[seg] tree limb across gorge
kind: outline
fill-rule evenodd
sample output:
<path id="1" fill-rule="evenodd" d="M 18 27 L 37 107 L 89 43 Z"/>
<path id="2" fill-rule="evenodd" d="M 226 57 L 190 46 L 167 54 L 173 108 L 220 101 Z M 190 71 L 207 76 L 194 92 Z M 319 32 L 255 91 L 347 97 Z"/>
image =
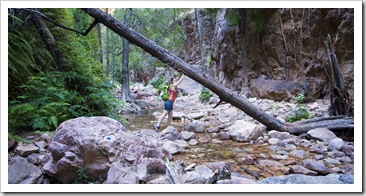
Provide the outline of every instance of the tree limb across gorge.
<path id="1" fill-rule="evenodd" d="M 140 47 L 153 56 L 175 69 L 182 72 L 189 77 L 206 87 L 219 96 L 220 100 L 227 102 L 241 110 L 264 125 L 271 130 L 283 131 L 293 133 L 299 133 L 306 132 L 311 129 L 322 127 L 333 129 L 336 128 L 339 123 L 333 121 L 337 121 L 337 119 L 332 121 L 328 127 L 327 120 L 325 121 L 318 120 L 309 126 L 306 124 L 299 124 L 283 123 L 252 104 L 244 97 L 240 95 L 236 92 L 227 88 L 219 83 L 209 76 L 200 72 L 199 70 L 195 68 L 149 39 L 129 28 L 125 25 L 103 11 L 95 8 L 82 8 L 82 10 L 91 16 L 97 21 L 104 24 L 108 28 L 128 40 L 132 43 Z M 347 125 L 342 124 L 342 128 L 349 128 L 353 129 L 353 120 L 347 119 Z"/>

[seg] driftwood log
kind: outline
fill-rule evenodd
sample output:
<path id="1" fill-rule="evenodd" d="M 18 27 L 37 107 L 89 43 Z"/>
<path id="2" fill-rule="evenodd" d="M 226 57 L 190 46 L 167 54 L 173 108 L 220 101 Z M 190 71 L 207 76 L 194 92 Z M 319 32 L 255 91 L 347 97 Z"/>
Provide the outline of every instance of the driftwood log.
<path id="1" fill-rule="evenodd" d="M 334 119 L 324 118 L 320 118 L 310 121 L 306 121 L 295 123 L 283 123 L 252 104 L 244 97 L 240 95 L 236 92 L 227 88 L 220 84 L 212 78 L 196 69 L 181 59 L 155 43 L 137 32 L 136 32 L 103 11 L 96 8 L 82 8 L 82 10 L 94 18 L 97 23 L 103 23 L 105 26 L 132 43 L 140 47 L 152 55 L 176 70 L 182 72 L 189 77 L 206 87 L 219 96 L 221 100 L 231 104 L 244 112 L 267 127 L 268 129 L 293 133 L 303 133 L 314 128 L 324 127 L 330 129 L 353 129 L 353 119 L 345 117 L 346 118 L 341 117 Z"/>

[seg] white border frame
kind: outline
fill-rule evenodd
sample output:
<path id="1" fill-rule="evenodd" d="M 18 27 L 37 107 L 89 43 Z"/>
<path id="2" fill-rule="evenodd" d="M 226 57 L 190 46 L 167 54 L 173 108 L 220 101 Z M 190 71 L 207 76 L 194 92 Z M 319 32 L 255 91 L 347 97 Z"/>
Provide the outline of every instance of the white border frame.
<path id="1" fill-rule="evenodd" d="M 256 192 L 347 192 L 362 192 L 362 120 L 362 102 L 362 30 L 362 1 L 168 1 L 127 1 L 68 1 L 68 4 L 63 1 L 1 1 L 1 58 L 1 101 L 1 180 L 1 192 Z M 142 8 L 185 8 L 189 7 L 204 8 L 274 8 L 282 7 L 287 8 L 354 8 L 354 71 L 355 75 L 354 88 L 355 92 L 354 101 L 355 115 L 354 151 L 355 155 L 354 166 L 354 184 L 338 184 L 334 185 L 330 184 L 294 185 L 254 184 L 222 185 L 218 184 L 212 185 L 151 185 L 147 184 L 141 185 L 85 184 L 70 184 L 66 185 L 60 184 L 53 184 L 49 185 L 43 184 L 7 184 L 8 180 L 7 153 L 6 147 L 7 141 L 8 109 L 7 102 L 8 70 L 6 66 L 8 62 L 7 55 L 7 44 L 8 40 L 7 33 L 7 8 L 26 8 L 73 8 L 106 7 L 121 8 L 125 7 Z"/>

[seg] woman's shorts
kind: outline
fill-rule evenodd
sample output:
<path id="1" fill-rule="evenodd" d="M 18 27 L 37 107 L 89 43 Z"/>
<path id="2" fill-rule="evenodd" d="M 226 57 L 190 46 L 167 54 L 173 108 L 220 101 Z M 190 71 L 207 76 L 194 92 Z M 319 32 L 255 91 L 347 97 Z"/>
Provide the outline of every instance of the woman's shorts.
<path id="1" fill-rule="evenodd" d="M 173 102 L 172 101 L 168 99 L 169 100 L 166 100 L 164 104 L 165 108 L 164 107 L 165 110 L 171 112 L 169 111 L 173 110 Z"/>

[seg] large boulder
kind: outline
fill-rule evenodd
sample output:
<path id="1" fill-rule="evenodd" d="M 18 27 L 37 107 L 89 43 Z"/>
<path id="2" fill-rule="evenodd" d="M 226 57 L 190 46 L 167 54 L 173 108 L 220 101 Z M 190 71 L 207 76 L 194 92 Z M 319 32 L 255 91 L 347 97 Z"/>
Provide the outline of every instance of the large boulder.
<path id="1" fill-rule="evenodd" d="M 331 174 L 324 176 L 310 176 L 299 174 L 291 174 L 289 175 L 277 176 L 264 179 L 257 182 L 259 184 L 352 184 L 354 183 L 354 179 L 353 175 L 343 174 Z"/>
<path id="2" fill-rule="evenodd" d="M 69 120 L 61 124 L 56 130 L 54 141 L 50 146 L 50 152 L 48 162 L 42 167 L 46 174 L 56 179 L 62 183 L 70 183 L 75 181 L 78 177 L 77 173 L 81 170 L 85 171 L 86 175 L 91 179 L 107 178 L 108 172 L 112 163 L 118 162 L 127 167 L 133 166 L 141 162 L 146 158 L 155 159 L 161 159 L 165 156 L 170 157 L 168 152 L 161 150 L 162 143 L 158 142 L 153 138 L 146 140 L 142 137 L 137 136 L 132 133 L 126 131 L 122 124 L 115 120 L 107 117 L 81 117 L 75 119 Z"/>
<path id="3" fill-rule="evenodd" d="M 258 125 L 248 122 L 244 120 L 237 120 L 233 125 L 227 128 L 230 138 L 231 139 L 235 141 L 246 142 L 248 142 L 252 140 L 255 141 L 258 137 L 263 136 L 263 134 L 260 129 Z"/>
<path id="4" fill-rule="evenodd" d="M 305 94 L 305 92 L 302 85 L 299 83 L 293 81 L 277 80 L 268 80 L 260 78 L 258 79 L 252 80 L 250 85 L 251 91 L 253 96 L 263 99 L 268 99 L 276 101 L 289 101 L 299 93 Z"/>

